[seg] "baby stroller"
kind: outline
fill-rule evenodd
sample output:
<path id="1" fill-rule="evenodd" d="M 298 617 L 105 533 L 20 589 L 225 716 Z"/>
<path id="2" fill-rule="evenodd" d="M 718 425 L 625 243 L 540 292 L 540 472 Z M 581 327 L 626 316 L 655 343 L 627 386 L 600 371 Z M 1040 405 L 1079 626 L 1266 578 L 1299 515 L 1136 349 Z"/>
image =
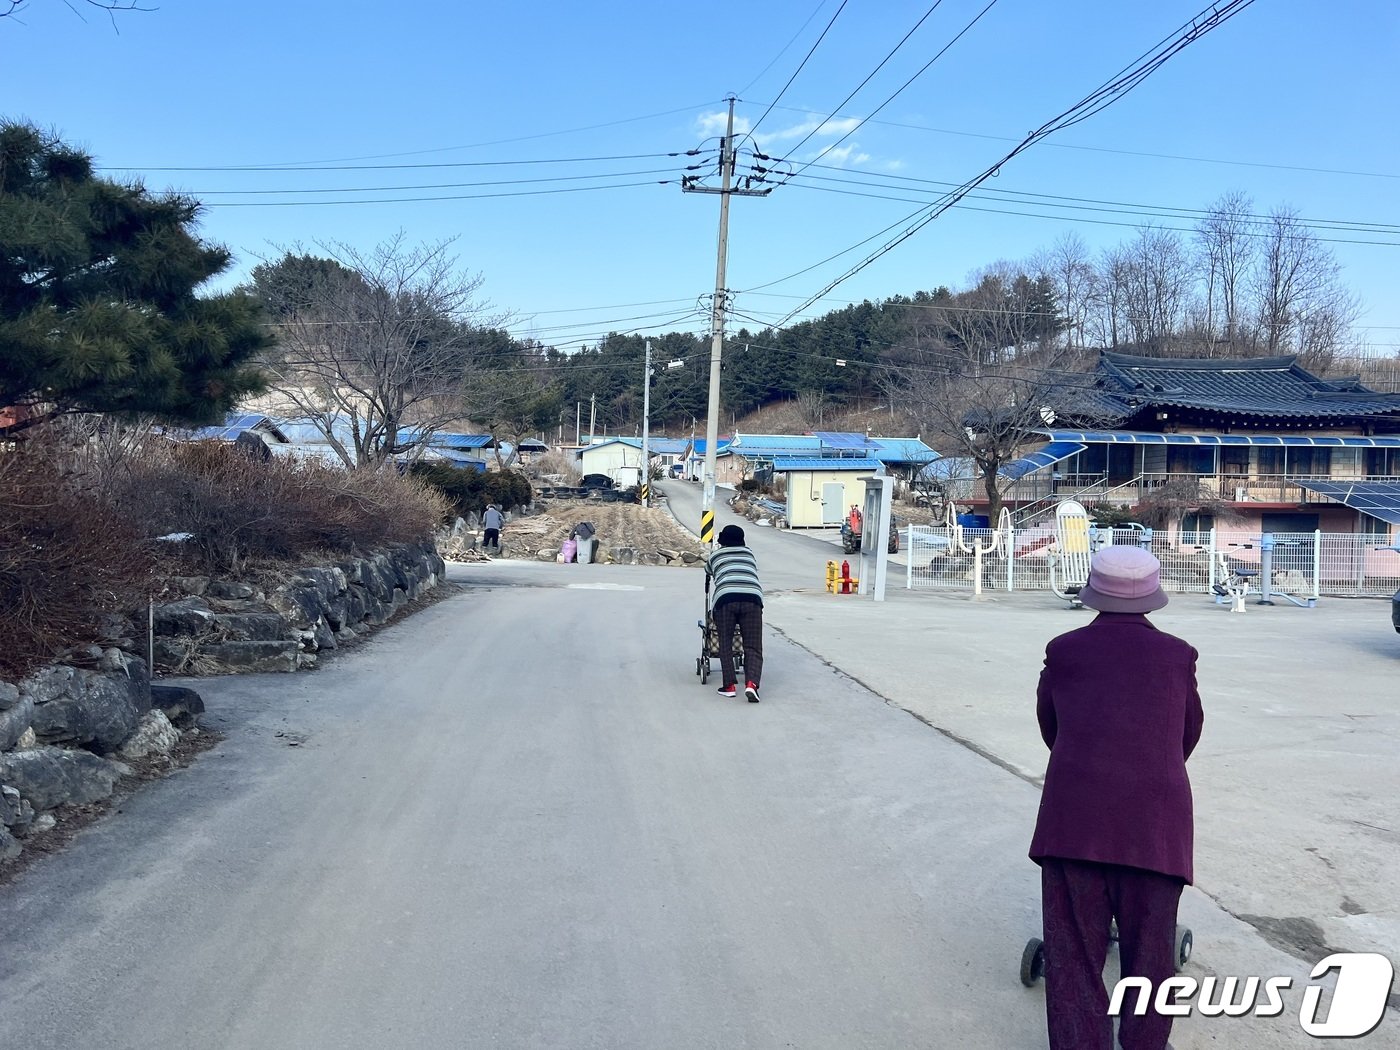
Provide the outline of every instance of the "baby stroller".
<path id="1" fill-rule="evenodd" d="M 1028 987 L 1033 987 L 1045 972 L 1044 942 L 1041 938 L 1033 937 L 1028 940 L 1023 952 L 1020 965 L 1020 977 L 1022 984 Z M 1177 973 L 1183 968 L 1191 956 L 1193 945 L 1193 932 L 1187 927 L 1178 924 L 1175 930 L 1175 962 Z M 1118 938 L 1117 926 L 1115 920 L 1110 926 L 1110 939 L 1115 943 Z"/>

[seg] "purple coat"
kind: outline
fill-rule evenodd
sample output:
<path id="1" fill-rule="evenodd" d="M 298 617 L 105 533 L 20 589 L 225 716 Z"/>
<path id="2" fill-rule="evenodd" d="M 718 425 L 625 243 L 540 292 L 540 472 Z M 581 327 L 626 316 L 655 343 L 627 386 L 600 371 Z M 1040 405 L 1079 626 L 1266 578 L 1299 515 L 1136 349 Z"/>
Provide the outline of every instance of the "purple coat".
<path id="1" fill-rule="evenodd" d="M 1035 860 L 1050 857 L 1126 865 L 1192 880 L 1193 834 L 1192 794 L 1185 764 L 1201 735 L 1203 713 L 1195 679 L 1196 650 L 1182 640 L 1157 629 L 1143 615 L 1100 613 L 1092 623 L 1049 642 L 1037 694 L 1037 714 L 1043 738 L 1051 750 L 1030 857 Z"/>

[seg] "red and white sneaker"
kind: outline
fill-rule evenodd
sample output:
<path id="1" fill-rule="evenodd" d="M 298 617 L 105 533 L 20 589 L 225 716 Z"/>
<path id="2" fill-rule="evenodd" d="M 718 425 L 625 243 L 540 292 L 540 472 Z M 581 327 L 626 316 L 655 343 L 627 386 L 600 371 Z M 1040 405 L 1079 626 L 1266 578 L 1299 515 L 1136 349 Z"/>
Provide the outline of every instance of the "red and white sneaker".
<path id="1" fill-rule="evenodd" d="M 745 688 L 745 692 L 748 702 L 757 704 L 760 700 L 758 685 L 752 681 L 748 681 Z"/>
<path id="2" fill-rule="evenodd" d="M 721 686 L 717 691 L 721 696 L 734 699 L 737 695 L 737 689 L 736 684 L 730 684 Z"/>

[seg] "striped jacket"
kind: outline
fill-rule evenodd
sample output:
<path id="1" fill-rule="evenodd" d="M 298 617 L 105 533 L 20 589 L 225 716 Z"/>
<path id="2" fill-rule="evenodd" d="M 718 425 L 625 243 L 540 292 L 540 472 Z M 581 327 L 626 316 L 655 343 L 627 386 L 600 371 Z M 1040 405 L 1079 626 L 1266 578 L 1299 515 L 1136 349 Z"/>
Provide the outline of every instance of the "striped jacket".
<path id="1" fill-rule="evenodd" d="M 711 608 L 733 601 L 752 601 L 762 606 L 763 593 L 759 578 L 756 559 L 752 550 L 745 546 L 735 547 L 717 547 L 706 562 L 706 572 L 710 582 Z"/>

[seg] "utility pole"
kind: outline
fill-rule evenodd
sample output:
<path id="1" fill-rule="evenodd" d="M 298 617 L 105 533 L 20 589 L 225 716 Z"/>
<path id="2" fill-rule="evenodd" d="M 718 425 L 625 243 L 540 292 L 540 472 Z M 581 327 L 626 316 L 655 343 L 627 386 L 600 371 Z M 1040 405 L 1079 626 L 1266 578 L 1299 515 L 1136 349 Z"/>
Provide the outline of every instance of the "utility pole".
<path id="1" fill-rule="evenodd" d="M 642 429 L 641 467 L 640 492 L 641 506 L 645 508 L 649 507 L 649 483 L 650 479 L 649 460 L 649 409 L 650 385 L 652 373 L 651 364 L 651 342 L 648 338 L 645 342 L 644 386 L 644 411 Z"/>
<path id="2" fill-rule="evenodd" d="M 596 405 L 596 394 L 590 396 L 590 445 L 594 442 L 595 435 Z"/>
<path id="3" fill-rule="evenodd" d="M 727 306 L 726 273 L 729 202 L 731 195 L 766 196 L 772 189 L 730 188 L 736 161 L 733 129 L 735 96 L 728 98 L 728 117 L 726 134 L 721 143 L 719 162 L 721 185 L 718 189 L 694 185 L 692 180 L 682 179 L 683 192 L 718 193 L 721 197 L 715 289 L 712 307 L 712 335 L 700 536 L 701 542 L 712 546 L 715 541 L 714 528 L 714 509 L 719 412 L 719 402 L 724 322 Z"/>
<path id="4" fill-rule="evenodd" d="M 576 436 L 575 447 L 581 447 L 581 402 L 576 401 Z"/>

